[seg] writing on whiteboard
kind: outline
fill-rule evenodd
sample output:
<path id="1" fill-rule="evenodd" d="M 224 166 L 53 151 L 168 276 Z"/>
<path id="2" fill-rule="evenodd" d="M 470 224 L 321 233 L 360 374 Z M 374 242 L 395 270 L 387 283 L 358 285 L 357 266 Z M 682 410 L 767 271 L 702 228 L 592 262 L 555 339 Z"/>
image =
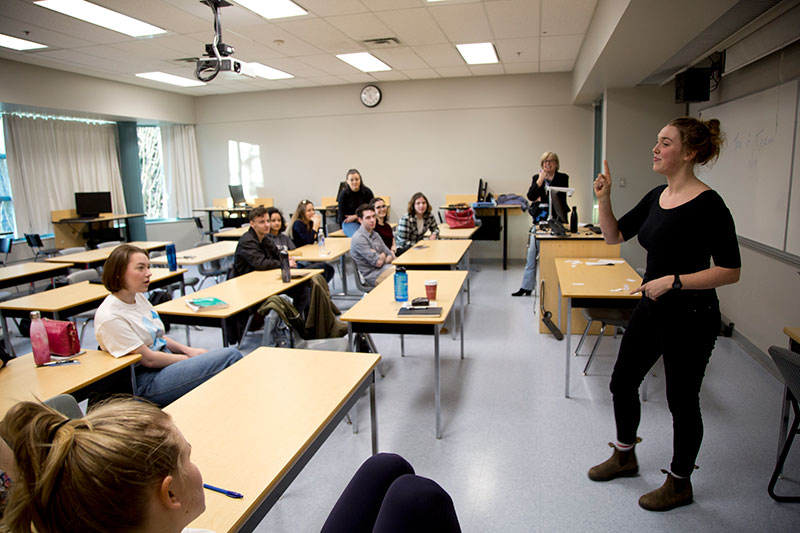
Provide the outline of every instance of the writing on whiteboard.
<path id="1" fill-rule="evenodd" d="M 746 155 L 747 159 L 747 168 L 753 170 L 758 168 L 758 158 L 761 150 L 775 142 L 776 138 L 774 133 L 771 134 L 767 133 L 762 129 L 754 133 L 750 132 L 744 133 L 737 131 L 732 141 L 734 151 L 739 152 L 751 152 Z"/>

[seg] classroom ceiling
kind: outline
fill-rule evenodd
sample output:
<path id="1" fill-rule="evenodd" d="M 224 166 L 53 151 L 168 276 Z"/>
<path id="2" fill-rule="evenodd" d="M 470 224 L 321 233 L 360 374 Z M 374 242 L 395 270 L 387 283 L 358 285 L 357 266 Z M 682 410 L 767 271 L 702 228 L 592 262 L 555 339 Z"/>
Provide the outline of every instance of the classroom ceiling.
<path id="1" fill-rule="evenodd" d="M 300 17 L 266 20 L 237 4 L 221 9 L 223 41 L 237 49 L 233 57 L 246 62 L 258 62 L 294 75 L 294 79 L 272 80 L 243 77 L 216 79 L 202 87 L 182 88 L 134 77 L 136 73 L 158 71 L 192 78 L 195 63 L 186 59 L 201 56 L 206 43 L 213 42 L 213 10 L 196 0 L 92 0 L 92 2 L 165 29 L 168 33 L 151 37 L 135 38 L 87 23 L 33 4 L 33 0 L 0 0 L 0 33 L 45 44 L 48 48 L 23 52 L 0 48 L 1 58 L 190 95 L 202 95 L 397 80 L 549 72 L 571 72 L 596 6 L 597 0 L 448 0 L 430 3 L 426 0 L 296 0 L 309 14 Z M 499 64 L 467 66 L 454 45 L 488 41 L 494 44 L 500 60 Z M 388 72 L 364 73 L 338 59 L 335 54 L 368 51 L 393 68 Z M 395 38 L 388 44 L 370 44 L 365 40 Z"/>

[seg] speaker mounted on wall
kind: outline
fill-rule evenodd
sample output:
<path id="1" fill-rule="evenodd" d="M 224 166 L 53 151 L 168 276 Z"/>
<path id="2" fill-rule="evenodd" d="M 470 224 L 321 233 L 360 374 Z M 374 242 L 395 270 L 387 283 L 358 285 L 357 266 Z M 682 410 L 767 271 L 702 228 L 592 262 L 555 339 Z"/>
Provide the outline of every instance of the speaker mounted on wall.
<path id="1" fill-rule="evenodd" d="M 710 97 L 710 84 L 712 69 L 708 68 L 693 68 L 680 73 L 675 76 L 675 103 L 688 103 L 709 101 Z"/>

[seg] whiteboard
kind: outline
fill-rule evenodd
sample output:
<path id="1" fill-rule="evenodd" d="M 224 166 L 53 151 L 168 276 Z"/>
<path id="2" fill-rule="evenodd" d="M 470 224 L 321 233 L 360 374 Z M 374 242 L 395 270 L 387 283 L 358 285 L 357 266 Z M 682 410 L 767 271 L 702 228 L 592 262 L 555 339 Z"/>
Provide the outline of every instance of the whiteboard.
<path id="1" fill-rule="evenodd" d="M 716 118 L 720 120 L 721 128 L 727 139 L 718 161 L 707 171 L 698 176 L 721 194 L 731 211 L 739 235 L 779 250 L 800 255 L 800 235 L 798 231 L 800 213 L 800 180 L 794 164 L 798 131 L 797 108 L 798 82 L 794 81 L 745 97 L 703 110 L 699 115 L 705 120 Z M 795 221 L 792 231 L 788 231 L 788 220 Z M 793 242 L 787 247 L 787 238 Z M 793 175 L 796 186 L 792 187 Z M 793 191 L 795 199 L 789 198 Z M 790 213 L 790 204 L 795 207 Z"/>

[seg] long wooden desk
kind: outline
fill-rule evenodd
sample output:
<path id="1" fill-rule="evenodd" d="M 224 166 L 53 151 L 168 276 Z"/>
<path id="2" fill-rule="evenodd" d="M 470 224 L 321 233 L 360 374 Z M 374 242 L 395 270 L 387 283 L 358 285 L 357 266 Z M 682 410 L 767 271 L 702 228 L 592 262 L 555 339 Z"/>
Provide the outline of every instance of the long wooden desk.
<path id="1" fill-rule="evenodd" d="M 94 233 L 93 225 L 99 223 L 117 222 L 133 218 L 140 218 L 145 216 L 145 213 L 138 213 L 119 215 L 109 213 L 105 213 L 95 217 L 74 217 L 62 218 L 58 220 L 52 220 L 53 224 L 68 225 L 78 224 L 82 225 L 86 223 L 88 234 L 87 242 L 91 248 L 95 247 L 98 242 L 94 238 Z M 131 236 L 130 225 L 125 223 L 125 240 L 130 242 Z"/>
<path id="2" fill-rule="evenodd" d="M 355 333 L 380 333 L 434 335 L 435 393 L 436 417 L 435 435 L 438 440 L 442 436 L 441 427 L 440 366 L 439 339 L 440 329 L 453 309 L 456 297 L 460 295 L 461 333 L 460 356 L 464 358 L 464 302 L 462 288 L 468 272 L 460 271 L 435 271 L 413 270 L 408 272 L 408 291 L 409 301 L 425 295 L 424 280 L 429 279 L 438 279 L 437 305 L 443 309 L 439 316 L 423 315 L 411 315 L 397 316 L 402 303 L 395 301 L 393 279 L 388 277 L 340 317 L 342 321 L 347 322 L 350 348 L 353 348 L 353 337 Z M 401 356 L 404 350 L 401 336 Z"/>
<path id="3" fill-rule="evenodd" d="M 397 266 L 403 266 L 409 269 L 448 269 L 455 270 L 464 260 L 464 270 L 469 274 L 470 264 L 469 250 L 473 241 L 468 239 L 456 240 L 431 240 L 427 239 L 419 242 L 396 259 L 393 264 Z M 467 302 L 470 303 L 470 281 L 468 275 L 466 284 Z"/>
<path id="4" fill-rule="evenodd" d="M 234 255 L 238 243 L 234 241 L 221 241 L 207 245 L 193 248 L 177 252 L 177 263 L 182 266 L 199 265 L 212 261 L 222 259 Z M 161 256 L 156 258 L 151 259 L 151 264 L 158 265 L 168 265 L 167 256 Z"/>
<path id="5" fill-rule="evenodd" d="M 247 222 L 247 215 L 252 208 L 251 206 L 241 207 L 216 206 L 193 208 L 192 212 L 203 212 L 208 213 L 209 231 L 213 231 L 213 213 L 222 213 L 224 219 L 226 213 L 244 214 L 244 216 L 240 219 L 244 222 Z"/>
<path id="6" fill-rule="evenodd" d="M 615 300 L 614 305 L 621 307 L 629 305 L 633 308 L 640 298 L 639 294 L 633 295 L 629 292 L 641 285 L 642 278 L 624 260 L 614 259 L 619 263 L 610 263 L 597 258 L 555 258 L 555 265 L 559 282 L 559 294 L 566 299 L 567 314 L 565 374 L 565 397 L 569 398 L 569 386 L 571 350 L 571 321 L 573 307 L 607 307 L 610 300 Z M 602 263 L 595 266 L 586 263 Z"/>
<path id="7" fill-rule="evenodd" d="M 595 257 L 614 258 L 620 258 L 620 245 L 607 245 L 603 240 L 601 235 L 597 235 L 587 230 L 581 229 L 577 235 L 568 234 L 570 237 L 560 237 L 540 232 L 536 232 L 536 239 L 540 242 L 539 259 L 539 273 L 540 283 L 538 289 L 541 307 L 553 314 L 554 320 L 561 330 L 565 333 L 566 315 L 566 305 L 561 306 L 564 314 L 555 312 L 563 302 L 559 298 L 557 292 L 558 279 L 554 261 L 556 257 L 567 258 Z M 577 309 L 572 315 L 572 333 L 581 334 L 584 330 L 587 322 Z M 539 332 L 549 334 L 550 330 L 539 320 Z M 599 331 L 599 325 L 594 325 L 590 332 L 596 335 Z"/>
<path id="8" fill-rule="evenodd" d="M 10 341 L 10 332 L 7 322 L 8 318 L 27 318 L 31 311 L 39 310 L 43 318 L 65 319 L 83 312 L 99 307 L 102 301 L 109 293 L 103 285 L 85 281 L 80 283 L 72 284 L 6 301 L 0 303 L 0 313 L 2 328 L 6 342 L 7 353 L 14 354 L 13 346 Z M 179 269 L 173 272 L 163 268 L 153 268 L 151 272 L 150 288 L 155 289 L 177 282 L 181 282 L 181 292 L 184 293 L 183 278 L 186 269 Z"/>
<path id="9" fill-rule="evenodd" d="M 229 228 L 218 232 L 213 234 L 214 240 L 219 241 L 226 240 L 237 241 L 250 229 L 249 225 L 236 228 Z"/>
<path id="10" fill-rule="evenodd" d="M 81 364 L 61 365 L 53 367 L 36 367 L 31 353 L 12 359 L 4 369 L 0 370 L 0 417 L 4 416 L 7 410 L 20 401 L 45 400 L 59 394 L 73 393 L 90 385 L 109 375 L 126 368 L 131 368 L 132 387 L 134 382 L 133 365 L 141 359 L 141 355 L 136 354 L 115 358 L 106 352 L 94 350 L 88 350 L 78 358 Z"/>
<path id="11" fill-rule="evenodd" d="M 307 281 L 315 275 L 324 272 L 320 269 L 292 269 L 293 273 L 304 273 L 304 276 L 283 284 L 281 280 L 280 268 L 266 271 L 256 271 L 234 278 L 182 297 L 161 304 L 155 307 L 160 316 L 168 319 L 170 323 L 175 324 L 220 327 L 222 331 L 223 346 L 229 346 L 226 326 L 228 321 L 252 312 L 260 306 L 263 301 L 290 288 Z M 186 300 L 204 297 L 216 297 L 230 304 L 225 308 L 194 312 L 186 305 Z M 187 328 L 187 344 L 190 344 L 189 333 Z"/>
<path id="12" fill-rule="evenodd" d="M 507 270 L 507 250 L 508 228 L 508 211 L 516 209 L 522 213 L 520 206 L 515 204 L 501 204 L 489 207 L 474 208 L 477 215 L 478 211 L 484 212 L 490 210 L 494 210 L 496 214 L 498 210 L 502 212 L 502 262 L 503 270 Z M 463 196 L 463 199 L 458 198 L 456 203 L 462 202 L 471 204 L 476 201 L 476 195 L 446 195 L 449 197 L 458 197 Z M 448 209 L 449 205 L 441 205 L 438 209 L 443 210 Z"/>
<path id="13" fill-rule="evenodd" d="M 244 499 L 231 499 L 221 494 L 206 492 L 206 510 L 189 527 L 209 529 L 220 533 L 236 531 L 245 532 L 253 531 L 274 504 L 364 392 L 369 389 L 372 427 L 372 454 L 378 453 L 374 370 L 380 359 L 380 354 L 319 351 L 261 347 L 171 404 L 165 408 L 192 447 L 192 460 L 199 468 L 206 482 L 243 493 Z"/>
<path id="14" fill-rule="evenodd" d="M 0 289 L 31 283 L 44 279 L 50 278 L 52 284 L 52 279 L 59 276 L 68 274 L 71 263 L 53 264 L 33 262 L 17 264 L 0 268 Z"/>
<path id="15" fill-rule="evenodd" d="M 447 223 L 439 224 L 439 239 L 471 239 L 474 233 L 480 228 L 476 226 L 471 228 L 451 228 Z"/>
<path id="16" fill-rule="evenodd" d="M 340 272 L 342 280 L 342 294 L 338 296 L 348 295 L 346 262 L 344 257 L 350 252 L 351 239 L 346 237 L 337 239 L 326 239 L 324 248 L 320 248 L 318 244 L 308 244 L 291 251 L 289 253 L 296 261 L 311 262 L 331 262 L 338 259 L 340 263 Z"/>
<path id="17" fill-rule="evenodd" d="M 117 246 L 112 246 L 70 254 L 45 258 L 45 262 L 56 263 L 71 263 L 81 266 L 86 269 L 102 266 Z M 126 243 L 149 251 L 156 250 L 164 250 L 171 241 L 134 241 Z"/>

